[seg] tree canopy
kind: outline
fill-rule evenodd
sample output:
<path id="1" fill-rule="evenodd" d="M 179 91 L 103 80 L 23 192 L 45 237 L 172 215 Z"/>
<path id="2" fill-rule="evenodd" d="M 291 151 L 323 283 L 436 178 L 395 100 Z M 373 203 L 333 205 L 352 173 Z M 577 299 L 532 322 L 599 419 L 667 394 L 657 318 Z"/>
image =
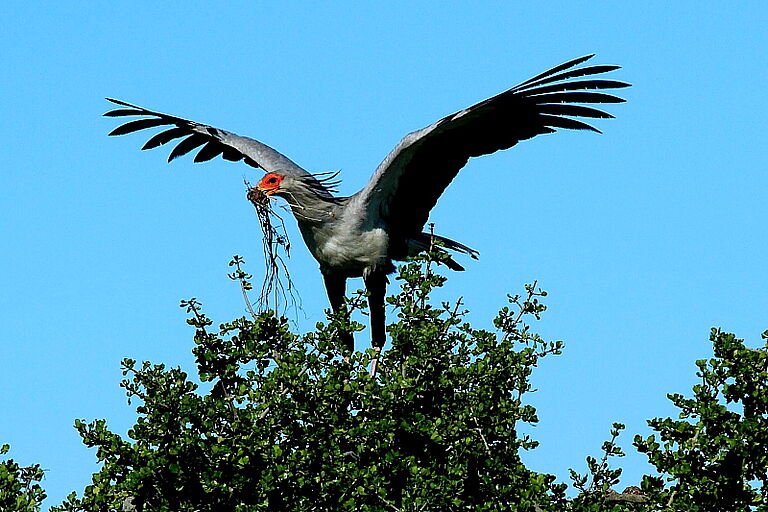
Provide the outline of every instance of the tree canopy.
<path id="1" fill-rule="evenodd" d="M 344 353 L 337 334 L 341 329 L 363 330 L 346 315 L 331 315 L 312 332 L 297 336 L 286 319 L 269 311 L 214 326 L 195 298 L 182 302 L 193 328 L 197 374 L 192 377 L 179 368 L 128 359 L 122 360 L 123 388 L 138 417 L 126 438 L 110 431 L 105 420 L 76 420 L 75 426 L 87 447 L 94 448 L 101 468 L 82 492 L 71 494 L 55 511 L 248 511 L 267 510 L 432 511 L 651 511 L 768 510 L 768 347 L 751 349 L 733 335 L 712 329 L 713 358 L 696 362 L 701 383 L 694 387 L 692 396 L 668 395 L 680 412 L 679 418 L 656 418 L 649 421 L 655 435 L 634 438 L 634 445 L 658 471 L 620 494 L 614 490 L 622 471 L 611 466 L 612 458 L 623 455 L 617 439 L 625 426 L 615 422 L 599 457 L 587 456 L 588 475 L 571 472 L 571 488 L 550 475 L 529 470 L 521 461 L 520 452 L 536 448 L 537 441 L 519 431 L 522 424 L 537 424 L 536 409 L 528 403 L 530 376 L 542 358 L 561 354 L 563 342 L 543 340 L 530 326 L 545 311 L 544 292 L 533 283 L 511 297 L 487 329 L 476 329 L 466 322 L 463 302 L 433 304 L 429 294 L 446 281 L 435 269 L 435 255 L 401 266 L 397 277 L 402 289 L 388 300 L 398 319 L 388 327 L 392 346 L 380 355 L 381 372 L 373 379 L 367 371 L 374 351 Z M 45 497 L 40 466 L 22 467 L 11 459 L 0 461 L 0 511 L 37 511 Z M 365 312 L 365 298 L 360 291 L 347 300 L 348 308 Z M 249 277 L 234 259 L 238 271 L 231 275 L 247 289 Z"/>

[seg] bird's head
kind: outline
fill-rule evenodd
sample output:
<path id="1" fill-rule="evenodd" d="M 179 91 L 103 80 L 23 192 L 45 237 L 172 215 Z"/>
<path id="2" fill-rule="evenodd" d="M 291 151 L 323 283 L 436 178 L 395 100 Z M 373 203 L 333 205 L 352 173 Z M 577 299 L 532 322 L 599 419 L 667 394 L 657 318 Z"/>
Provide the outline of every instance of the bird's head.
<path id="1" fill-rule="evenodd" d="M 261 179 L 257 185 L 258 190 L 259 190 L 267 196 L 270 196 L 275 194 L 279 195 L 282 190 L 281 185 L 285 177 L 283 175 L 273 172 L 269 172 Z"/>
<path id="2" fill-rule="evenodd" d="M 299 211 L 319 207 L 319 202 L 334 199 L 328 187 L 327 180 L 319 180 L 315 175 L 305 172 L 301 173 L 281 170 L 267 172 L 252 190 L 254 194 L 265 200 L 275 196 L 286 200 L 294 211 L 295 215 Z"/>

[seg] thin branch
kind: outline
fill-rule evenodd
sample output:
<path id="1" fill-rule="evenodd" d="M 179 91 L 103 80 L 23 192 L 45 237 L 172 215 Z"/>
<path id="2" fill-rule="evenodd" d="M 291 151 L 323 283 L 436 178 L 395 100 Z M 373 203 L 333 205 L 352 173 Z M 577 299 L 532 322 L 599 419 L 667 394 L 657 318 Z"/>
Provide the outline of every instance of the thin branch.
<path id="1" fill-rule="evenodd" d="M 452 311 L 448 308 L 449 317 L 445 320 L 439 333 L 438 338 L 439 339 L 446 335 L 447 335 L 448 331 L 453 325 L 452 321 L 460 316 L 459 312 L 459 308 L 463 305 L 463 297 L 461 296 L 457 299 Z M 461 315 L 463 315 L 467 312 L 462 312 Z M 445 305 L 448 306 L 447 302 Z"/>
<path id="2" fill-rule="evenodd" d="M 188 312 L 190 312 L 195 316 L 196 322 L 195 326 L 201 331 L 205 337 L 210 336 L 205 326 L 208 319 L 199 311 L 200 303 L 194 298 L 187 301 L 183 301 L 181 305 L 186 306 Z M 239 416 L 233 402 L 233 398 L 228 389 L 224 381 L 220 378 L 219 381 L 223 390 L 223 395 L 227 402 L 233 417 L 239 419 Z"/>
<path id="3" fill-rule="evenodd" d="M 608 460 L 611 454 L 610 449 L 604 449 L 604 453 L 598 466 L 595 474 L 593 474 L 592 481 L 586 492 L 595 492 L 595 488 L 597 481 L 595 477 L 596 474 L 602 474 L 608 467 Z M 615 446 L 616 439 L 618 438 L 618 431 L 612 435 L 611 439 L 607 444 L 612 447 Z"/>
<path id="4" fill-rule="evenodd" d="M 695 434 L 691 441 L 691 449 L 695 448 L 698 440 L 699 435 L 701 432 L 702 428 L 696 428 Z M 673 489 L 670 495 L 666 505 L 667 508 L 670 508 L 673 501 L 677 493 L 677 489 Z"/>
<path id="5" fill-rule="evenodd" d="M 478 432 L 489 455 L 492 456 L 492 452 L 486 439 L 484 435 L 477 419 L 473 414 L 472 418 L 476 426 L 475 430 Z"/>
<path id="6" fill-rule="evenodd" d="M 523 302 L 521 303 L 518 295 L 510 299 L 519 309 L 518 313 L 514 319 L 512 324 L 509 328 L 505 329 L 505 332 L 502 338 L 502 342 L 505 342 L 513 332 L 515 327 L 521 322 L 523 316 L 527 313 L 531 311 L 527 306 L 531 303 L 531 299 L 536 296 L 542 296 L 546 294 L 543 292 L 536 292 L 535 290 L 538 282 L 536 279 L 530 286 L 526 285 L 527 296 Z"/>
<path id="7" fill-rule="evenodd" d="M 258 320 L 258 316 L 255 311 L 249 298 L 247 292 L 253 288 L 250 282 L 252 275 L 247 273 L 242 269 L 241 265 L 245 263 L 241 256 L 235 255 L 228 265 L 237 267 L 234 273 L 228 274 L 228 277 L 233 280 L 238 280 L 246 307 L 254 321 Z"/>
<path id="8" fill-rule="evenodd" d="M 382 502 L 386 505 L 391 509 L 397 512 L 401 512 L 401 509 L 394 505 L 393 503 L 386 499 L 378 493 L 376 493 L 376 496 L 378 496 Z"/>

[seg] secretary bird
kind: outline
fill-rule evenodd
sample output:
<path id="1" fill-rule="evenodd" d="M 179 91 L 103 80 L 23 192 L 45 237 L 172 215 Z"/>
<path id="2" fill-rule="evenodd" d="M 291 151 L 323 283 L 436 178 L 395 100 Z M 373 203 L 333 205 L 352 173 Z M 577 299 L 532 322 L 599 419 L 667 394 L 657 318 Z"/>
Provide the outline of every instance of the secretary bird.
<path id="1" fill-rule="evenodd" d="M 613 118 L 610 114 L 584 104 L 619 103 L 625 100 L 612 95 L 595 91 L 627 87 L 628 83 L 592 77 L 620 68 L 612 65 L 579 66 L 594 56 L 588 55 L 552 68 L 504 92 L 444 118 L 404 137 L 377 168 L 368 183 L 354 195 L 343 197 L 334 196 L 334 183 L 322 174 L 312 174 L 272 148 L 258 141 L 206 125 L 146 109 L 118 100 L 106 98 L 121 107 L 103 114 L 110 117 L 140 116 L 112 130 L 111 135 L 122 135 L 144 129 L 162 126 L 171 127 L 151 137 L 141 149 L 151 149 L 185 136 L 170 153 L 168 162 L 201 146 L 193 162 L 204 162 L 220 155 L 226 160 L 240 161 L 266 172 L 256 187 L 263 195 L 283 198 L 290 207 L 306 245 L 319 264 L 331 307 L 336 313 L 345 312 L 344 301 L 347 278 L 362 277 L 368 294 L 372 344 L 377 355 L 385 342 L 385 294 L 388 275 L 396 270 L 393 261 L 406 259 L 430 248 L 433 240 L 440 241 L 436 248 L 444 254 L 443 262 L 452 270 L 465 270 L 446 251 L 462 253 L 476 259 L 478 252 L 458 242 L 423 231 L 430 212 L 445 189 L 470 158 L 510 148 L 522 140 L 564 129 L 600 131 L 590 125 L 574 118 Z M 352 352 L 355 343 L 351 331 L 339 334 L 346 349 Z M 375 376 L 377 360 L 375 356 L 370 372 Z"/>

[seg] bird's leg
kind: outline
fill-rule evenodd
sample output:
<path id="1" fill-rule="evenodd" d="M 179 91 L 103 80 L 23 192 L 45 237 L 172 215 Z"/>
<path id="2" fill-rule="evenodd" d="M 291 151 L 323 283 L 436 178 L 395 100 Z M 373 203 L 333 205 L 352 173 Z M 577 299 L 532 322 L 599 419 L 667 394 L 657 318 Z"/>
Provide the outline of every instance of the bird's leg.
<path id="1" fill-rule="evenodd" d="M 371 377 L 375 377 L 378 363 L 378 356 L 385 342 L 386 337 L 385 328 L 385 299 L 387 280 L 386 273 L 373 271 L 364 273 L 364 280 L 368 294 L 368 300 L 370 315 L 372 345 L 375 352 L 370 371 Z"/>
<path id="2" fill-rule="evenodd" d="M 343 275 L 331 273 L 322 272 L 327 293 L 331 307 L 334 313 L 342 315 L 345 320 L 349 321 L 349 313 L 344 304 L 346 285 L 346 279 Z M 339 332 L 340 339 L 345 349 L 350 353 L 354 351 L 354 337 L 351 331 L 344 329 Z"/>

